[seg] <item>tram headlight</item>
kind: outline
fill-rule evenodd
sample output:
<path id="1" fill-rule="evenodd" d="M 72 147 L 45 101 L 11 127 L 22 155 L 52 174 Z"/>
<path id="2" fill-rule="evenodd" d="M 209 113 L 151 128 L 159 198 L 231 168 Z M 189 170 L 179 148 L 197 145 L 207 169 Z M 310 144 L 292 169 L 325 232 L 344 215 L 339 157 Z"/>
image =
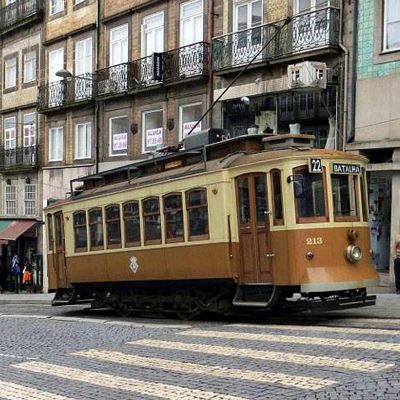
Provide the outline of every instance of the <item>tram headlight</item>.
<path id="1" fill-rule="evenodd" d="M 355 263 L 361 259 L 362 257 L 362 251 L 360 247 L 352 244 L 348 246 L 346 250 L 346 256 L 349 262 L 354 263 Z"/>

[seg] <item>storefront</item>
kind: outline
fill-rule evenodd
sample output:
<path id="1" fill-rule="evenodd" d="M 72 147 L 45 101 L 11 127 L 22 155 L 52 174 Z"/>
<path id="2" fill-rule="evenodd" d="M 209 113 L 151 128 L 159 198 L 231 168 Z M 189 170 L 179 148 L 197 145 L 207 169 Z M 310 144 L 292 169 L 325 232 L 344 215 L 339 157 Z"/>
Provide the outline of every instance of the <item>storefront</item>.
<path id="1" fill-rule="evenodd" d="M 35 290 L 40 291 L 43 285 L 42 262 L 42 255 L 38 253 L 38 239 L 41 222 L 34 219 L 0 219 L 0 243 L 1 247 L 0 256 L 0 285 L 3 290 L 14 291 L 14 280 L 10 272 L 11 261 L 14 254 L 17 254 L 20 260 L 21 271 L 25 262 L 31 263 L 33 270 L 33 278 Z"/>

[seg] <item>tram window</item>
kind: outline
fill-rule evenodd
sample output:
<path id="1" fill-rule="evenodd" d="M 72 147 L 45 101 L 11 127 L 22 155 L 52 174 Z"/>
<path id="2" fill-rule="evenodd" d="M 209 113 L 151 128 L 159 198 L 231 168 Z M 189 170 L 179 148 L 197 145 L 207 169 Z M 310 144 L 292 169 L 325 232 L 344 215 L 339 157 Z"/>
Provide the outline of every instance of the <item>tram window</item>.
<path id="1" fill-rule="evenodd" d="M 49 251 L 53 251 L 53 219 L 51 214 L 48 214 L 47 217 L 47 224 L 48 242 L 48 249 Z"/>
<path id="2" fill-rule="evenodd" d="M 139 205 L 138 201 L 134 201 L 124 204 L 123 209 L 124 220 L 125 232 L 125 247 L 137 246 L 141 245 L 140 244 L 140 237 L 141 239 L 140 230 Z"/>
<path id="3" fill-rule="evenodd" d="M 89 219 L 90 241 L 90 249 L 95 250 L 104 249 L 103 228 L 103 224 L 102 209 L 94 209 L 89 212 Z"/>
<path id="4" fill-rule="evenodd" d="M 238 183 L 239 197 L 239 204 L 240 224 L 242 225 L 246 225 L 250 223 L 250 211 L 249 188 L 249 181 L 247 177 L 243 178 L 241 178 Z"/>
<path id="5" fill-rule="evenodd" d="M 303 188 L 304 190 L 301 197 L 295 197 L 297 218 L 297 222 L 301 223 L 308 222 L 327 221 L 327 212 L 325 191 L 324 173 L 320 174 L 314 173 L 313 174 L 309 173 L 307 167 L 296 168 L 293 174 L 302 176 Z"/>
<path id="6" fill-rule="evenodd" d="M 331 177 L 332 190 L 333 204 L 333 208 L 335 221 L 345 221 L 358 219 L 357 196 L 357 192 L 356 188 L 357 182 L 357 176 L 353 175 L 346 175 L 332 174 Z"/>
<path id="7" fill-rule="evenodd" d="M 267 201 L 266 196 L 266 189 L 265 176 L 264 175 L 260 176 L 255 176 L 254 181 L 256 200 L 256 207 L 257 223 L 265 224 L 266 220 Z"/>
<path id="8" fill-rule="evenodd" d="M 183 211 L 182 206 L 182 194 L 169 194 L 164 197 L 163 202 L 164 206 L 165 228 L 165 232 L 166 242 L 170 242 L 183 241 L 184 239 Z"/>
<path id="9" fill-rule="evenodd" d="M 360 178 L 361 192 L 362 207 L 363 219 L 364 221 L 368 221 L 368 202 L 367 195 L 368 191 L 367 191 L 365 175 L 364 173 Z"/>
<path id="10" fill-rule="evenodd" d="M 160 214 L 159 199 L 155 197 L 143 200 L 143 210 L 144 230 L 144 234 L 145 244 L 156 244 L 161 243 L 161 221 Z"/>
<path id="11" fill-rule="evenodd" d="M 57 249 L 62 247 L 63 245 L 62 226 L 62 215 L 63 214 L 59 213 L 55 215 L 55 241 L 56 247 Z"/>
<path id="12" fill-rule="evenodd" d="M 120 214 L 120 205 L 111 205 L 105 208 L 105 213 L 106 217 L 107 239 L 107 248 L 112 248 L 121 247 L 121 237 Z"/>
<path id="13" fill-rule="evenodd" d="M 75 251 L 87 251 L 87 234 L 86 217 L 86 213 L 83 211 L 78 212 L 74 213 L 73 217 L 74 225 L 74 235 L 75 247 Z"/>
<path id="14" fill-rule="evenodd" d="M 273 217 L 274 225 L 284 225 L 283 214 L 282 194 L 281 179 L 281 175 L 280 171 L 276 170 L 272 171 L 273 201 Z"/>
<path id="15" fill-rule="evenodd" d="M 186 197 L 188 217 L 189 229 L 189 239 L 191 240 L 208 239 L 209 228 L 208 225 L 208 213 L 207 194 L 206 189 L 195 189 L 187 192 Z"/>

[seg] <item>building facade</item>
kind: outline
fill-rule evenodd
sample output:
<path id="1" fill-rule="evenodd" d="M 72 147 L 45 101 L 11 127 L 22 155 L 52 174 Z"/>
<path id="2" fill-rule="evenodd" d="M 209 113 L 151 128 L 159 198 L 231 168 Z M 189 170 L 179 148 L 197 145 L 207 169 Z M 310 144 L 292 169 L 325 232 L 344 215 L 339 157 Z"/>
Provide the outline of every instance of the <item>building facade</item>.
<path id="1" fill-rule="evenodd" d="M 27 259 L 34 264 L 35 283 L 39 287 L 43 285 L 42 255 L 43 238 L 41 233 L 42 213 L 42 177 L 39 168 L 41 157 L 41 143 L 38 134 L 42 120 L 37 112 L 37 87 L 40 79 L 41 63 L 42 22 L 43 18 L 43 2 L 36 0 L 21 0 L 11 1 L 1 0 L 0 5 L 0 44 L 2 70 L 0 107 L 1 117 L 0 156 L 0 238 L 1 245 L 0 258 L 0 284 L 3 289 L 12 289 L 12 282 L 9 271 L 11 258 L 14 252 L 18 254 L 22 262 Z"/>
<path id="2" fill-rule="evenodd" d="M 373 255 L 375 264 L 380 271 L 390 271 L 393 281 L 393 267 L 391 259 L 391 248 L 395 235 L 400 232 L 400 211 L 398 206 L 400 199 L 400 112 L 398 93 L 400 86 L 400 2 L 391 0 L 366 0 L 358 3 L 356 41 L 357 46 L 356 69 L 357 76 L 356 85 L 356 108 L 354 136 L 351 143 L 347 143 L 347 150 L 357 150 L 369 158 L 369 184 L 370 218 Z"/>

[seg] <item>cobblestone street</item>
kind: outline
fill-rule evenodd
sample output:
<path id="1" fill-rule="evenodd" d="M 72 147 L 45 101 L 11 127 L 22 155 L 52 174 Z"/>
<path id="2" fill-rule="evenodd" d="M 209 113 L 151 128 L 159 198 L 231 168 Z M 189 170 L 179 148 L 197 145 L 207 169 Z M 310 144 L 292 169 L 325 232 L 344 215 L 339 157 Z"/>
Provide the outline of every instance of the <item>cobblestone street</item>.
<path id="1" fill-rule="evenodd" d="M 344 319 L 337 321 L 336 326 L 320 325 L 317 319 L 307 321 L 308 325 L 294 325 L 292 321 L 254 322 L 239 320 L 182 322 L 177 320 L 157 319 L 124 319 L 108 314 L 82 312 L 82 307 L 52 308 L 46 305 L 14 305 L 0 305 L 0 398 L 14 400 L 25 399 L 50 400 L 73 399 L 81 400 L 154 399 L 376 399 L 400 399 L 399 361 L 400 357 L 400 330 L 393 329 L 347 326 Z"/>

